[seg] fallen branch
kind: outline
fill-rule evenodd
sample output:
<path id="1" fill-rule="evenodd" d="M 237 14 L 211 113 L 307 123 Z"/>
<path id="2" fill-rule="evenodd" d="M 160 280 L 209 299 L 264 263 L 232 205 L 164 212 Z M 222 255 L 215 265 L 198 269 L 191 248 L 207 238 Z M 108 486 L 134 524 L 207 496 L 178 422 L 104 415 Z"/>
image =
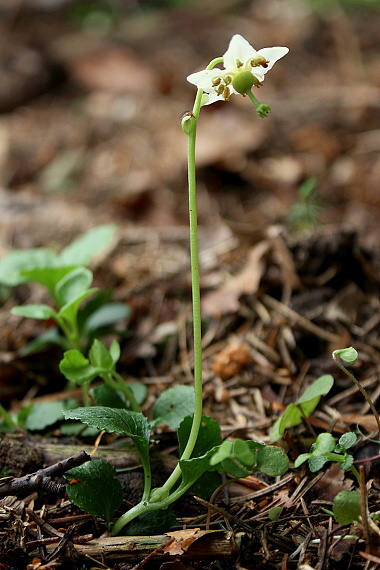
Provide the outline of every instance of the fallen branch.
<path id="1" fill-rule="evenodd" d="M 22 477 L 9 480 L 0 485 L 0 498 L 7 496 L 18 495 L 32 492 L 38 490 L 43 490 L 47 492 L 54 492 L 58 493 L 64 490 L 64 485 L 54 483 L 50 478 L 60 476 L 71 469 L 91 460 L 91 457 L 84 450 L 74 455 L 48 467 Z"/>

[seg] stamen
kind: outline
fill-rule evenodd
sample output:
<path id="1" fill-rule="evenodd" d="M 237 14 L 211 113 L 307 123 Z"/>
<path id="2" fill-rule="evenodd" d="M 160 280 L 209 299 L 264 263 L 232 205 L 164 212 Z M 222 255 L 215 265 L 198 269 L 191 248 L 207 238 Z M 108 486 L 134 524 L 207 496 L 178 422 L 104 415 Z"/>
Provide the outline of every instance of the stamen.
<path id="1" fill-rule="evenodd" d="M 224 81 L 226 85 L 229 85 L 232 81 L 232 76 L 228 75 L 227 75 L 224 77 Z"/>
<path id="2" fill-rule="evenodd" d="M 243 63 L 241 61 L 237 59 L 236 62 L 236 66 L 237 68 L 241 68 L 243 65 Z"/>
<path id="3" fill-rule="evenodd" d="M 217 94 L 218 95 L 222 95 L 224 91 L 225 87 L 223 84 L 220 84 L 215 90 Z"/>
<path id="4" fill-rule="evenodd" d="M 217 77 L 212 80 L 212 84 L 214 87 L 218 86 L 221 82 L 221 78 L 219 77 Z"/>
<path id="5" fill-rule="evenodd" d="M 228 86 L 225 86 L 223 92 L 223 97 L 227 102 L 230 96 L 230 90 Z"/>

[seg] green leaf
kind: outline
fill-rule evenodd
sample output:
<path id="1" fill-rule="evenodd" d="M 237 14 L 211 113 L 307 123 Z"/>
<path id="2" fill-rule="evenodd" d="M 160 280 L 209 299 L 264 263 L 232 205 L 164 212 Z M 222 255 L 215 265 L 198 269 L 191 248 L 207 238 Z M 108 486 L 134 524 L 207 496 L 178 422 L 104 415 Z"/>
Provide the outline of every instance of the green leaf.
<path id="1" fill-rule="evenodd" d="M 82 301 L 97 291 L 96 287 L 82 293 L 82 294 L 71 302 L 63 306 L 59 312 L 57 316 L 58 320 L 62 320 L 68 323 L 72 326 L 77 320 L 77 315 L 79 307 Z"/>
<path id="2" fill-rule="evenodd" d="M 178 525 L 178 521 L 173 515 L 171 506 L 166 509 L 162 509 L 143 514 L 129 523 L 124 529 L 124 534 L 128 536 L 153 536 L 167 532 L 173 525 Z"/>
<path id="3" fill-rule="evenodd" d="M 339 524 L 350 524 L 355 521 L 359 520 L 361 514 L 360 501 L 360 493 L 356 491 L 343 491 L 336 495 L 334 500 L 333 507 L 334 516 L 336 520 Z"/>
<path id="4" fill-rule="evenodd" d="M 350 469 L 353 463 L 354 459 L 352 455 L 346 455 L 343 461 L 339 463 L 339 467 L 344 470 L 346 470 Z"/>
<path id="5" fill-rule="evenodd" d="M 124 303 L 108 303 L 102 306 L 89 316 L 85 323 L 86 330 L 90 331 L 94 331 L 100 328 L 107 327 L 116 323 L 130 316 L 131 310 L 129 306 Z"/>
<path id="6" fill-rule="evenodd" d="M 239 439 L 232 442 L 227 440 L 222 443 L 222 444 L 210 460 L 210 466 L 215 467 L 220 472 L 226 472 L 237 478 L 243 478 L 248 476 L 252 472 L 253 466 L 256 462 L 256 450 L 251 450 L 248 442 Z"/>
<path id="7" fill-rule="evenodd" d="M 357 440 L 357 435 L 353 432 L 347 432 L 341 436 L 338 442 L 339 446 L 340 446 L 345 450 L 349 449 L 351 447 L 355 444 Z"/>
<path id="8" fill-rule="evenodd" d="M 116 471 L 108 462 L 101 460 L 93 460 L 82 465 L 67 472 L 65 476 L 79 480 L 82 482 L 66 485 L 66 490 L 71 502 L 86 512 L 103 519 L 109 524 L 123 499 L 123 491 L 120 482 L 115 479 Z"/>
<path id="9" fill-rule="evenodd" d="M 202 474 L 208 471 L 212 471 L 216 469 L 216 467 L 210 467 L 210 459 L 214 453 L 218 450 L 218 447 L 215 447 L 205 454 L 205 455 L 187 460 L 180 460 L 179 463 L 182 473 L 182 482 L 180 487 L 185 487 L 193 485 L 199 478 Z"/>
<path id="10" fill-rule="evenodd" d="M 305 454 L 300 454 L 296 459 L 294 463 L 295 468 L 297 468 L 305 462 L 312 457 L 312 453 L 303 453 Z"/>
<path id="11" fill-rule="evenodd" d="M 22 271 L 21 275 L 27 278 L 27 282 L 37 282 L 44 286 L 49 290 L 50 294 L 54 297 L 54 292 L 57 285 L 66 275 L 74 270 L 77 266 L 71 266 L 67 267 L 51 267 L 37 268 L 30 270 Z"/>
<path id="12" fill-rule="evenodd" d="M 91 284 L 93 279 L 93 275 L 91 271 L 84 267 L 78 267 L 66 274 L 57 284 L 54 290 L 54 296 L 59 306 L 62 307 L 72 302 L 82 295 L 86 291 L 87 291 Z"/>
<path id="13" fill-rule="evenodd" d="M 191 457 L 197 457 L 203 455 L 212 448 L 221 444 L 222 442 L 221 432 L 219 423 L 213 419 L 206 416 L 202 416 L 198 437 Z M 190 492 L 207 500 L 221 483 L 221 479 L 220 474 L 213 472 L 204 472 L 191 488 Z M 188 440 L 192 424 L 192 417 L 187 416 L 181 423 L 177 432 L 180 454 L 181 456 Z"/>
<path id="14" fill-rule="evenodd" d="M 120 409 L 115 409 L 107 407 L 96 406 L 88 408 L 80 408 L 63 413 L 66 419 L 76 419 L 81 421 L 91 427 L 109 432 L 121 433 L 131 438 L 140 455 L 147 461 L 149 452 L 150 427 L 147 418 L 142 414 Z"/>
<path id="15" fill-rule="evenodd" d="M 258 449 L 256 456 L 256 469 L 270 476 L 276 476 L 281 475 L 287 471 L 289 467 L 289 460 L 286 454 L 279 448 L 275 446 L 266 446 Z"/>
<path id="16" fill-rule="evenodd" d="M 50 345 L 55 345 L 59 346 L 64 350 L 68 349 L 68 344 L 66 339 L 61 335 L 57 327 L 50 327 L 40 335 L 35 338 L 31 341 L 22 347 L 17 353 L 21 356 L 25 356 L 37 353 L 45 348 Z"/>
<path id="17" fill-rule="evenodd" d="M 0 261 L 0 283 L 10 286 L 16 286 L 29 281 L 28 277 L 27 277 L 21 273 L 24 271 L 41 268 L 53 267 L 57 257 L 51 250 L 44 248 L 32 248 L 34 249 L 20 250 L 15 250 L 2 259 Z"/>
<path id="18" fill-rule="evenodd" d="M 120 357 L 120 353 L 121 353 L 120 349 L 120 345 L 115 339 L 111 344 L 109 351 L 114 365 L 117 363 Z"/>
<path id="19" fill-rule="evenodd" d="M 198 437 L 194 449 L 192 453 L 192 457 L 197 457 L 203 455 L 212 448 L 221 444 L 222 440 L 221 432 L 219 423 L 215 420 L 206 416 L 202 416 Z M 179 451 L 181 456 L 189 438 L 192 424 L 192 417 L 188 416 L 187 415 L 181 423 L 178 429 L 177 433 L 179 444 Z"/>
<path id="20" fill-rule="evenodd" d="M 91 366 L 88 359 L 84 357 L 82 353 L 77 350 L 69 350 L 64 353 L 64 357 L 59 364 L 60 371 L 67 379 L 77 384 L 82 385 L 90 382 L 96 378 L 102 371 L 101 369 Z"/>
<path id="21" fill-rule="evenodd" d="M 148 389 L 147 386 L 140 382 L 128 382 L 128 387 L 131 389 L 134 396 L 138 404 L 141 405 L 146 399 L 148 393 Z"/>
<path id="22" fill-rule="evenodd" d="M 181 385 L 170 388 L 161 394 L 158 399 L 157 399 L 153 408 L 153 425 L 158 426 L 156 425 L 166 424 L 172 429 L 177 429 L 182 421 L 187 416 L 192 416 L 194 412 L 194 388 L 187 386 Z"/>
<path id="23" fill-rule="evenodd" d="M 76 403 L 72 400 L 64 401 L 45 402 L 33 404 L 34 405 L 25 419 L 25 428 L 30 431 L 39 431 L 45 429 L 45 428 L 54 424 L 59 421 L 63 421 L 63 411 L 75 407 Z"/>
<path id="24" fill-rule="evenodd" d="M 283 510 L 283 507 L 272 507 L 268 512 L 268 516 L 271 521 L 275 521 L 279 519 Z"/>
<path id="25" fill-rule="evenodd" d="M 126 409 L 126 403 L 119 392 L 110 386 L 106 384 L 101 384 L 94 387 L 91 392 L 96 406 L 104 406 L 113 408 Z"/>
<path id="26" fill-rule="evenodd" d="M 47 320 L 51 318 L 55 319 L 57 314 L 52 307 L 44 304 L 29 304 L 31 305 L 17 306 L 12 308 L 11 311 L 12 314 L 29 318 L 32 318 L 40 320 Z"/>
<path id="27" fill-rule="evenodd" d="M 74 241 L 68 246 L 62 250 L 59 256 L 59 262 L 63 265 L 68 265 L 72 264 L 77 265 L 86 265 L 91 259 L 98 252 L 109 243 L 116 230 L 116 225 L 102 225 L 92 229 Z"/>
<path id="28" fill-rule="evenodd" d="M 313 384 L 308 387 L 307 389 L 295 403 L 288 405 L 283 414 L 273 425 L 270 440 L 272 442 L 276 442 L 282 437 L 286 429 L 300 424 L 303 420 L 303 416 L 309 417 L 318 405 L 320 398 L 328 393 L 333 385 L 334 379 L 329 375 L 324 375 L 316 380 Z"/>
<path id="29" fill-rule="evenodd" d="M 332 375 L 323 375 L 310 385 L 302 395 L 295 403 L 300 404 L 312 399 L 326 395 L 331 389 L 333 385 L 334 381 Z"/>
<path id="30" fill-rule="evenodd" d="M 311 472 L 316 472 L 320 470 L 325 464 L 327 462 L 332 460 L 323 455 L 316 456 L 312 455 L 309 459 L 308 461 L 308 465 Z"/>
<path id="31" fill-rule="evenodd" d="M 319 456 L 328 453 L 333 452 L 336 444 L 333 436 L 329 433 L 322 433 L 318 435 L 318 436 L 313 447 L 312 452 L 313 456 Z"/>
<path id="32" fill-rule="evenodd" d="M 97 339 L 94 339 L 93 343 L 89 352 L 89 358 L 91 365 L 97 368 L 102 368 L 108 370 L 113 369 L 114 364 L 113 359 L 111 355 L 102 342 Z"/>
<path id="33" fill-rule="evenodd" d="M 348 348 L 336 350 L 334 352 L 335 355 L 341 358 L 345 363 L 349 365 L 353 365 L 357 362 L 358 356 L 358 354 L 355 348 L 351 347 Z"/>

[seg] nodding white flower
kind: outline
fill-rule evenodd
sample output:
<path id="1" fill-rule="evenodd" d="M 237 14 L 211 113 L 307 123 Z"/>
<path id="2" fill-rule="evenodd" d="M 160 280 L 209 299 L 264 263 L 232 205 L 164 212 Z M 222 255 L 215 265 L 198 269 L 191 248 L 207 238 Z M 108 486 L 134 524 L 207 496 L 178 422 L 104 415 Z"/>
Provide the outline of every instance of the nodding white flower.
<path id="1" fill-rule="evenodd" d="M 203 70 L 192 74 L 187 77 L 188 81 L 204 91 L 207 94 L 203 102 L 204 106 L 210 104 L 218 100 L 223 100 L 228 101 L 231 94 L 236 93 L 246 94 L 253 86 L 257 87 L 261 86 L 266 74 L 278 60 L 287 54 L 289 50 L 287 47 L 274 47 L 266 48 L 256 51 L 242 36 L 237 34 L 232 37 L 228 49 L 223 57 L 223 62 L 225 69 L 216 68 L 209 70 Z"/>

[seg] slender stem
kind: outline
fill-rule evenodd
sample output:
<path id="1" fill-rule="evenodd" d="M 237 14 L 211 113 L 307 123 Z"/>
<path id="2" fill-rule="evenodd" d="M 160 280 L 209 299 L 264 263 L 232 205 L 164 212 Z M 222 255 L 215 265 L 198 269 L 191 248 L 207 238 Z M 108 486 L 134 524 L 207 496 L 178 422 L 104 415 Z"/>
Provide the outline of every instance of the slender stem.
<path id="1" fill-rule="evenodd" d="M 193 419 L 188 441 L 180 459 L 189 459 L 196 443 L 202 418 L 202 355 L 199 268 L 198 228 L 197 217 L 196 182 L 195 153 L 197 120 L 198 122 L 202 101 L 203 91 L 198 88 L 190 120 L 190 128 L 187 132 L 188 138 L 188 180 L 189 202 L 190 246 L 190 259 L 191 267 L 192 289 L 193 330 L 194 378 L 195 402 Z M 147 480 L 143 498 L 140 503 L 128 511 L 117 520 L 111 532 L 113 536 L 117 535 L 126 524 L 142 514 L 153 511 L 166 508 L 180 497 L 189 489 L 193 482 L 186 485 L 182 484 L 166 498 L 158 502 L 150 502 L 144 498 L 150 495 L 146 493 L 147 485 Z M 170 491 L 181 476 L 179 462 L 170 476 L 161 488 Z M 219 57 L 211 61 L 206 69 L 212 69 L 216 65 L 223 62 L 223 58 Z"/>
<path id="2" fill-rule="evenodd" d="M 380 435 L 380 419 L 377 411 L 370 397 L 366 391 L 362 386 L 359 381 L 355 378 L 353 374 L 348 371 L 341 363 L 338 359 L 334 351 L 332 354 L 332 358 L 337 365 L 350 379 L 356 386 L 362 394 L 369 406 L 375 418 L 378 428 Z"/>
<path id="3" fill-rule="evenodd" d="M 111 536 L 116 536 L 122 529 L 126 525 L 134 519 L 143 514 L 157 510 L 166 508 L 180 497 L 192 486 L 193 482 L 186 485 L 182 485 L 167 498 L 159 502 L 150 503 L 142 499 L 139 503 L 120 517 L 115 523 L 112 529 Z"/>
<path id="4" fill-rule="evenodd" d="M 121 375 L 114 371 L 108 371 L 103 377 L 106 383 L 116 390 L 120 391 L 125 395 L 129 402 L 131 407 L 134 412 L 141 413 L 141 409 L 131 389 L 124 380 Z"/>
<path id="5" fill-rule="evenodd" d="M 189 206 L 190 244 L 190 256 L 192 287 L 193 338 L 194 376 L 194 382 L 195 402 L 193 420 L 188 440 L 180 459 L 189 459 L 196 444 L 202 417 L 202 348 L 201 325 L 200 290 L 199 275 L 199 257 L 198 234 L 196 181 L 196 170 L 195 157 L 197 124 L 199 117 L 202 101 L 203 91 L 198 88 L 192 112 L 193 123 L 188 136 L 188 184 Z M 162 487 L 170 491 L 181 475 L 181 470 L 178 463 L 171 475 Z M 206 67 L 211 70 L 216 65 L 223 62 L 223 58 L 216 58 Z"/>

